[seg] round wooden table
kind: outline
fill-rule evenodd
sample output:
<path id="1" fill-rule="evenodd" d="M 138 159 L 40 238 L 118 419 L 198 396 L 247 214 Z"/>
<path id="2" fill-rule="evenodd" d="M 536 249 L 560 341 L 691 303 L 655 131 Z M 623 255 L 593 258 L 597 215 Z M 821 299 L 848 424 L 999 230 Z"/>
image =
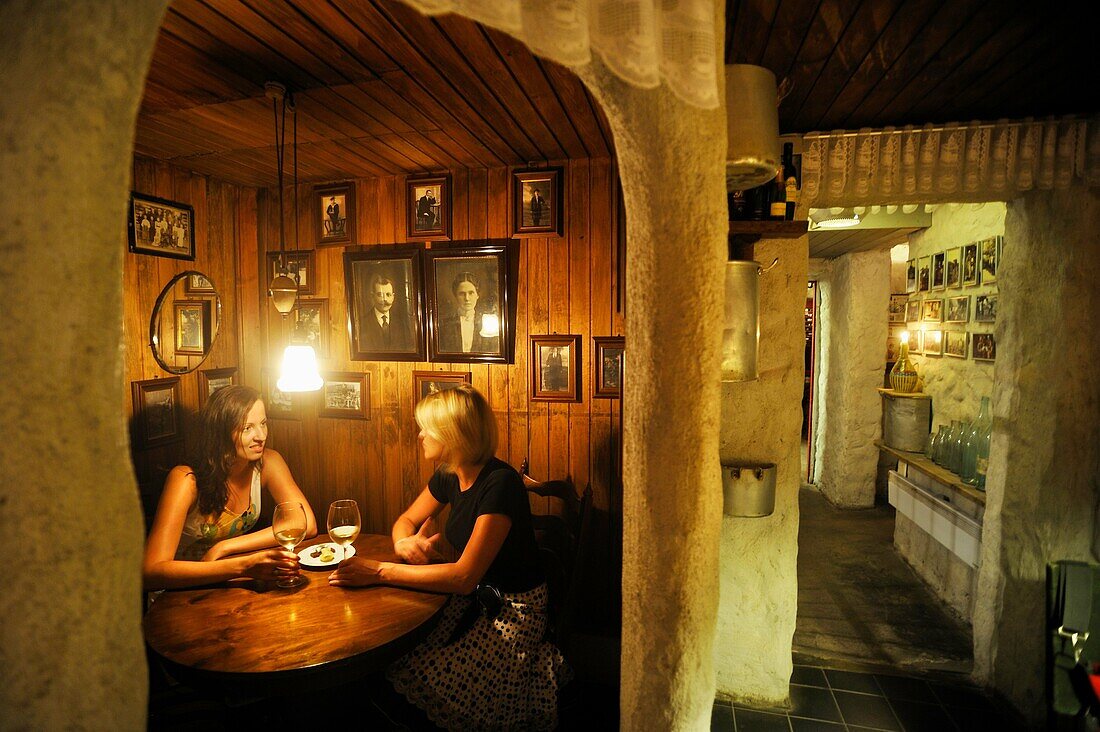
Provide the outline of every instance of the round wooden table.
<path id="1" fill-rule="evenodd" d="M 317 571 L 301 568 L 307 583 L 296 588 L 280 589 L 272 582 L 238 580 L 197 588 L 161 592 L 143 619 L 145 641 L 173 677 L 189 685 L 234 694 L 270 694 L 321 688 L 380 670 L 418 644 L 432 629 L 448 596 L 393 587 L 335 588 L 326 581 L 333 568 Z M 354 544 L 358 555 L 382 561 L 397 561 L 389 536 L 361 535 Z M 322 534 L 301 544 L 298 549 L 329 540 Z"/>

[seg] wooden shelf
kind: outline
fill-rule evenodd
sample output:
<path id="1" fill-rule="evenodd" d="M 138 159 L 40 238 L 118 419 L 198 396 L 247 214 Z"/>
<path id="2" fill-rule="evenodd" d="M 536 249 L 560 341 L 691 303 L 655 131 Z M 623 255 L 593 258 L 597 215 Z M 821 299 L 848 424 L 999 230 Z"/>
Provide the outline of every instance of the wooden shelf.
<path id="1" fill-rule="evenodd" d="M 922 392 L 902 392 L 887 388 L 880 387 L 876 390 L 881 394 L 887 396 L 898 398 L 909 398 L 930 399 L 932 395 Z"/>
<path id="2" fill-rule="evenodd" d="M 962 481 L 958 475 L 936 464 L 922 453 L 905 451 L 887 446 L 878 439 L 873 443 L 882 451 L 906 463 L 911 467 L 931 477 L 938 482 L 951 487 L 984 506 L 986 500 L 984 492 Z"/>
<path id="3" fill-rule="evenodd" d="M 730 220 L 729 225 L 729 259 L 734 260 L 750 260 L 754 258 L 753 246 L 760 238 L 797 238 L 805 234 L 808 229 L 808 220 L 785 220 L 781 221 L 765 220 Z"/>

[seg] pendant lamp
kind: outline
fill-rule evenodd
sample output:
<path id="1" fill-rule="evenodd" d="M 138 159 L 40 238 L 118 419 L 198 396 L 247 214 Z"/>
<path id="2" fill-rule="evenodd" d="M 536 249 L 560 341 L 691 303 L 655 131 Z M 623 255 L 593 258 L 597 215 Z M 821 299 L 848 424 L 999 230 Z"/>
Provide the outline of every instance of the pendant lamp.
<path id="1" fill-rule="evenodd" d="M 780 163 L 780 150 L 778 124 L 778 101 L 776 79 L 771 71 L 763 67 L 747 64 L 726 65 L 727 147 L 726 178 L 728 191 L 743 190 L 759 186 L 774 178 Z"/>

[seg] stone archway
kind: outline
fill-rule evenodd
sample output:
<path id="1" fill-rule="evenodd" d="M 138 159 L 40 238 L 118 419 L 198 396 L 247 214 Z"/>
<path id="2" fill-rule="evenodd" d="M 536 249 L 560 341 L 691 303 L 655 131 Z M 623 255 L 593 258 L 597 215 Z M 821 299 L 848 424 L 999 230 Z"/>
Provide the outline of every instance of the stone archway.
<path id="1" fill-rule="evenodd" d="M 120 404 L 122 290 L 119 223 L 124 220 L 134 123 L 155 38 L 167 1 L 102 0 L 68 3 L 20 1 L 2 5 L 0 23 L 7 31 L 0 58 L 0 163 L 6 195 L 0 198 L 0 284 L 10 305 L 0 353 L 0 418 L 13 439 L 3 441 L 0 520 L 33 544 L 51 547 L 49 569 L 35 562 L 12 567 L 4 594 L 0 667 L 10 670 L 0 692 L 4 715 L 34 728 L 55 728 L 78 720 L 113 729 L 141 729 L 145 721 L 146 676 L 140 631 L 140 513 Z M 631 380 L 625 391 L 626 418 L 624 516 L 622 726 L 629 729 L 707 729 L 715 687 L 712 657 L 717 600 L 721 506 L 718 461 L 718 328 L 726 218 L 723 201 L 724 112 L 691 109 L 664 88 L 646 92 L 625 86 L 596 61 L 579 74 L 606 109 L 616 140 L 628 216 L 627 290 Z M 722 3 L 715 3 L 716 24 L 722 23 Z"/>

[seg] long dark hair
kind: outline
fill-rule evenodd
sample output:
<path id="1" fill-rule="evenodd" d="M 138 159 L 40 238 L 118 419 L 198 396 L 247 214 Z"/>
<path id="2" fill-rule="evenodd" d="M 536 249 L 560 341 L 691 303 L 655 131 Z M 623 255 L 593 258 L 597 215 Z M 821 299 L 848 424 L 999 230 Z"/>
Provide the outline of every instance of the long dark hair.
<path id="1" fill-rule="evenodd" d="M 201 514 L 206 516 L 220 514 L 225 508 L 228 498 L 228 476 L 237 458 L 237 437 L 247 415 L 260 396 L 257 390 L 247 386 L 231 385 L 220 388 L 209 397 L 199 413 L 199 432 L 190 464 L 195 477 L 198 494 L 198 506 Z"/>

